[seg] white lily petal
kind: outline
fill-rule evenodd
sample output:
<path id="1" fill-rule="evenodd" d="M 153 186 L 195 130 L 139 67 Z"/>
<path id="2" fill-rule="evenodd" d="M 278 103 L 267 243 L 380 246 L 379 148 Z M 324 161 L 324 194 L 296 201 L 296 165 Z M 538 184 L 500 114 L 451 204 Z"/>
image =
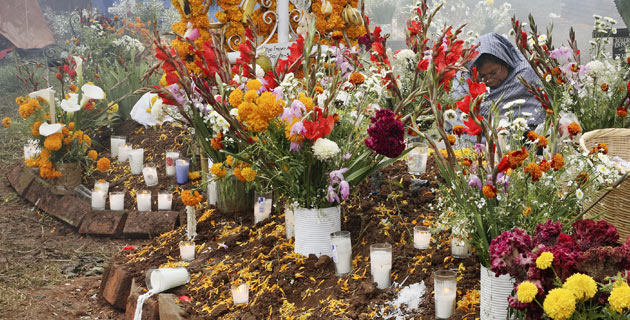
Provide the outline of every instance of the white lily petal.
<path id="1" fill-rule="evenodd" d="M 42 89 L 31 93 L 30 92 L 29 97 L 34 98 L 40 98 L 44 99 L 46 103 L 50 103 L 51 95 L 51 91 L 53 96 L 54 94 L 54 92 L 51 87 L 48 88 Z"/>
<path id="2" fill-rule="evenodd" d="M 40 125 L 39 130 L 40 135 L 45 136 L 49 136 L 58 132 L 60 132 L 63 126 L 62 125 L 57 123 L 53 124 L 44 123 Z"/>
<path id="3" fill-rule="evenodd" d="M 70 98 L 68 99 L 64 99 L 60 104 L 61 108 L 65 111 L 69 113 L 75 112 L 80 110 L 81 106 L 78 102 L 78 94 L 70 93 Z"/>
<path id="4" fill-rule="evenodd" d="M 77 77 L 80 84 L 82 81 L 83 68 L 82 67 L 83 60 L 81 57 L 77 56 L 72 56 L 76 65 L 75 71 L 76 69 Z"/>
<path id="5" fill-rule="evenodd" d="M 86 84 L 84 84 L 81 88 L 82 91 L 84 95 L 85 96 L 89 99 L 99 100 L 104 99 L 105 95 L 104 91 L 99 87 L 94 85 Z"/>

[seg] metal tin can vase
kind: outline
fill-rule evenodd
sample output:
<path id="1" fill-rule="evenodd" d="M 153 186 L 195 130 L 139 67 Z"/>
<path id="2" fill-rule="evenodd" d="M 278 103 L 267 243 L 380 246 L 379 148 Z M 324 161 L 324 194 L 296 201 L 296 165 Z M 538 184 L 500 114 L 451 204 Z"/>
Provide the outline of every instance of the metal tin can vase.
<path id="1" fill-rule="evenodd" d="M 321 209 L 317 208 L 313 209 L 299 208 L 293 209 L 294 217 L 295 252 L 305 256 L 312 254 L 319 256 L 323 255 L 332 256 L 332 246 L 330 234 L 341 230 L 341 210 L 340 206 Z"/>
<path id="2" fill-rule="evenodd" d="M 480 320 L 503 320 L 507 319 L 508 309 L 508 298 L 511 294 L 514 287 L 515 281 L 508 275 L 502 275 L 496 278 L 496 273 L 481 265 L 481 287 L 480 310 Z"/>

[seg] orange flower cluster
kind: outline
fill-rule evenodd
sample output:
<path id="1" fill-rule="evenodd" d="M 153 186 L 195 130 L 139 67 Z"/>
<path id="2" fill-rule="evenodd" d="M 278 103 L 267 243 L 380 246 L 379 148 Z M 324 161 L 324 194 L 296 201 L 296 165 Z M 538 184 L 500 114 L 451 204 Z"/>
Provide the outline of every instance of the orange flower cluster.
<path id="1" fill-rule="evenodd" d="M 520 166 L 522 165 L 523 161 L 527 158 L 529 154 L 528 150 L 523 147 L 522 148 L 521 150 L 516 150 L 508 152 L 507 157 L 508 155 L 508 165 L 509 163 L 511 169 L 515 169 Z"/>
<path id="2" fill-rule="evenodd" d="M 484 185 L 482 189 L 482 193 L 483 193 L 485 197 L 490 198 L 495 198 L 497 194 L 497 189 L 493 185 L 487 184 L 488 185 Z"/>
<path id="3" fill-rule="evenodd" d="M 528 216 L 532 212 L 532 208 L 530 206 L 526 206 L 522 211 L 522 213 L 524 216 Z"/>
<path id="4" fill-rule="evenodd" d="M 62 173 L 58 171 L 55 169 L 50 161 L 47 161 L 44 165 L 40 166 L 40 176 L 47 179 L 58 178 L 62 176 Z"/>
<path id="5" fill-rule="evenodd" d="M 6 128 L 7 128 L 11 127 L 12 123 L 12 122 L 11 118 L 7 117 L 5 117 L 2 121 L 2 125 Z"/>
<path id="6" fill-rule="evenodd" d="M 460 136 L 463 134 L 465 129 L 464 126 L 460 125 L 455 125 L 452 130 L 455 135 Z"/>
<path id="7" fill-rule="evenodd" d="M 524 170 L 525 173 L 529 173 L 533 182 L 535 182 L 539 181 L 540 177 L 542 176 L 542 172 L 543 172 L 539 166 L 539 165 L 534 162 L 530 162 Z"/>
<path id="8" fill-rule="evenodd" d="M 224 178 L 227 174 L 227 172 L 226 168 L 222 165 L 224 164 L 220 162 L 218 163 L 214 163 L 211 168 L 210 171 L 212 174 L 219 178 Z"/>
<path id="9" fill-rule="evenodd" d="M 568 127 L 568 131 L 571 137 L 573 137 L 581 133 L 581 128 L 579 124 L 575 122 L 571 122 Z"/>
<path id="10" fill-rule="evenodd" d="M 454 135 L 450 135 L 450 133 L 447 137 L 448 141 L 451 144 L 449 145 L 454 145 L 456 142 L 456 137 Z"/>
<path id="11" fill-rule="evenodd" d="M 98 152 L 95 150 L 90 150 L 88 153 L 88 157 L 94 161 L 96 161 L 98 157 Z"/>
<path id="12" fill-rule="evenodd" d="M 604 143 L 600 143 L 593 147 L 590 153 L 591 154 L 597 153 L 599 152 L 604 154 L 608 154 L 608 148 L 606 144 Z"/>
<path id="13" fill-rule="evenodd" d="M 63 141 L 63 134 L 59 132 L 54 134 L 53 134 L 45 138 L 44 142 L 44 146 L 47 150 L 52 151 L 56 151 L 61 149 Z"/>
<path id="14" fill-rule="evenodd" d="M 527 134 L 527 138 L 532 142 L 538 140 L 537 145 L 539 148 L 543 148 L 547 147 L 548 143 L 547 137 L 536 134 L 537 133 L 533 131 L 529 131 Z"/>
<path id="15" fill-rule="evenodd" d="M 555 154 L 552 158 L 551 167 L 556 171 L 561 170 L 564 165 L 564 159 L 562 155 L 563 154 Z"/>
<path id="16" fill-rule="evenodd" d="M 544 160 L 542 160 L 538 165 L 542 172 L 546 172 L 550 170 L 551 168 L 551 162 Z"/>
<path id="17" fill-rule="evenodd" d="M 15 102 L 18 102 L 19 106 L 18 112 L 23 119 L 25 119 L 36 113 L 40 108 L 40 104 L 38 100 L 37 99 L 29 98 L 18 97 Z"/>
<path id="18" fill-rule="evenodd" d="M 356 86 L 361 84 L 364 83 L 365 79 L 365 76 L 360 73 L 354 72 L 349 76 L 349 82 Z"/>
<path id="19" fill-rule="evenodd" d="M 109 170 L 111 164 L 109 159 L 102 157 L 104 158 L 100 158 L 97 162 L 97 169 L 102 172 Z"/>
<path id="20" fill-rule="evenodd" d="M 214 150 L 218 151 L 222 149 L 223 149 L 223 144 L 221 143 L 223 136 L 223 135 L 220 131 L 218 134 L 217 132 L 217 137 L 211 139 L 211 146 Z"/>
<path id="21" fill-rule="evenodd" d="M 184 205 L 189 206 L 195 206 L 200 203 L 203 199 L 203 198 L 202 194 L 201 196 L 198 191 L 188 190 L 184 190 L 181 194 L 181 199 Z"/>
<path id="22" fill-rule="evenodd" d="M 172 25 L 172 31 L 183 36 L 186 33 L 188 22 L 192 24 L 193 28 L 197 28 L 200 35 L 197 39 L 193 41 L 197 48 L 202 48 L 203 43 L 213 41 L 209 31 L 210 24 L 207 10 L 209 9 L 205 5 L 203 0 L 187 0 L 189 10 L 185 10 L 181 6 L 181 1 L 175 0 L 171 0 L 173 6 L 180 14 L 181 20 Z M 171 45 L 176 51 L 178 55 L 186 64 L 188 70 L 196 74 L 202 74 L 202 69 L 194 62 L 202 59 L 198 56 L 192 56 L 191 47 L 189 43 L 184 39 L 177 37 L 171 41 Z M 231 3 L 235 0 L 229 0 Z M 234 6 L 238 6 L 238 2 Z"/>
<path id="23" fill-rule="evenodd" d="M 617 112 L 616 112 L 619 117 L 623 118 L 627 116 L 627 108 L 621 107 L 621 106 L 617 108 Z"/>
<path id="24" fill-rule="evenodd" d="M 322 3 L 319 1 L 312 1 L 312 11 L 316 17 L 315 21 L 316 25 L 316 28 L 320 35 L 325 35 L 332 34 L 336 31 L 345 30 L 346 34 L 352 45 L 356 44 L 358 38 L 366 33 L 365 26 L 350 26 L 345 23 L 342 17 L 342 13 L 345 6 L 348 4 L 356 8 L 358 4 L 358 0 L 328 0 L 332 6 L 332 10 L 329 14 L 322 13 Z M 329 44 L 328 40 L 321 40 L 321 44 Z"/>
<path id="25" fill-rule="evenodd" d="M 267 129 L 271 120 L 277 117 L 283 112 L 284 102 L 282 99 L 278 99 L 272 92 L 264 92 L 259 96 L 256 90 L 251 89 L 244 95 L 244 99 L 238 104 L 238 119 L 248 130 L 256 132 L 261 132 Z M 260 87 L 260 81 L 256 80 L 250 80 L 247 85 L 250 88 Z M 238 101 L 235 96 L 234 101 L 235 105 Z"/>

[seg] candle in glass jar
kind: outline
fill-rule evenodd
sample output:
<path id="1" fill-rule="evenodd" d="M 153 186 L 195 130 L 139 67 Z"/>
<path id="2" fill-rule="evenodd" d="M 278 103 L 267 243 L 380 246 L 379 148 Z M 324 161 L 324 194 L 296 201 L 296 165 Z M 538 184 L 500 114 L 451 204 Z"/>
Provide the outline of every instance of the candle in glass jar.
<path id="1" fill-rule="evenodd" d="M 113 158 L 117 158 L 118 156 L 119 146 L 126 143 L 126 137 L 122 136 L 111 136 L 110 141 L 111 153 L 111 157 Z"/>
<path id="2" fill-rule="evenodd" d="M 390 287 L 390 274 L 392 266 L 392 249 L 391 244 L 387 243 L 382 243 L 380 244 L 374 244 L 370 246 L 370 259 L 371 273 L 373 278 L 373 282 L 377 282 L 377 289 L 383 289 Z"/>
<path id="3" fill-rule="evenodd" d="M 190 261 L 194 260 L 195 254 L 195 245 L 194 241 L 180 241 L 180 246 L 179 244 L 181 260 L 184 261 Z"/>
<path id="4" fill-rule="evenodd" d="M 107 195 L 104 191 L 95 189 L 92 191 L 91 198 L 91 205 L 93 210 L 104 210 L 106 201 Z"/>
<path id="5" fill-rule="evenodd" d="M 133 146 L 130 144 L 123 143 L 118 146 L 118 161 L 122 163 L 128 161 L 129 157 L 129 153 L 133 150 Z"/>
<path id="6" fill-rule="evenodd" d="M 131 170 L 131 174 L 136 175 L 142 174 L 143 169 L 144 151 L 143 147 L 138 149 L 133 149 L 129 154 L 129 161 Z"/>
<path id="7" fill-rule="evenodd" d="M 423 250 L 428 248 L 431 238 L 431 236 L 429 228 L 422 226 L 415 226 L 414 229 L 414 248 Z"/>
<path id="8" fill-rule="evenodd" d="M 176 176 L 177 184 L 182 185 L 188 183 L 189 166 L 189 162 L 188 159 L 177 159 L 176 162 Z"/>
<path id="9" fill-rule="evenodd" d="M 137 207 L 138 211 L 151 211 L 151 192 L 148 190 L 143 190 L 138 192 L 137 197 Z"/>
<path id="10" fill-rule="evenodd" d="M 157 170 L 153 163 L 147 163 L 142 170 L 143 175 L 145 182 L 146 186 L 154 186 L 158 184 L 158 179 Z"/>
<path id="11" fill-rule="evenodd" d="M 451 238 L 451 254 L 454 258 L 461 259 L 465 259 L 470 255 L 471 251 L 471 246 L 469 241 L 465 238 L 454 234 Z"/>
<path id="12" fill-rule="evenodd" d="M 255 224 L 266 219 L 270 216 L 272 209 L 272 193 L 266 193 L 260 194 L 256 193 L 255 196 L 254 214 L 255 218 Z"/>
<path id="13" fill-rule="evenodd" d="M 235 305 L 242 304 L 247 304 L 249 299 L 249 286 L 245 283 L 238 285 L 233 285 L 232 284 L 231 289 L 233 300 Z"/>
<path id="14" fill-rule="evenodd" d="M 112 211 L 120 211 L 124 210 L 124 199 L 125 193 L 121 191 L 114 191 L 109 193 L 110 209 Z"/>
<path id="15" fill-rule="evenodd" d="M 158 194 L 158 210 L 163 211 L 167 211 L 171 210 L 172 206 L 172 193 L 167 191 L 160 191 Z"/>
<path id="16" fill-rule="evenodd" d="M 336 275 L 341 276 L 350 273 L 352 270 L 352 249 L 350 235 L 350 231 L 339 231 L 331 234 L 332 250 L 333 260 L 335 264 Z"/>
<path id="17" fill-rule="evenodd" d="M 105 192 L 103 193 L 107 194 L 109 190 L 109 182 L 108 182 L 104 180 L 99 180 L 95 182 L 94 187 L 95 190 L 99 190 Z"/>
<path id="18" fill-rule="evenodd" d="M 446 319 L 452 316 L 455 308 L 456 293 L 457 287 L 456 281 L 457 273 L 450 270 L 441 270 L 434 272 L 434 289 L 435 311 L 435 317 L 438 319 Z"/>
<path id="19" fill-rule="evenodd" d="M 175 176 L 176 172 L 176 166 L 175 161 L 180 158 L 179 157 L 179 152 L 171 151 L 169 151 L 165 153 L 166 165 L 165 169 L 167 177 L 168 176 Z"/>
<path id="20" fill-rule="evenodd" d="M 35 157 L 39 152 L 40 154 L 40 150 L 37 146 L 37 142 L 34 140 L 29 140 L 27 144 L 24 145 L 24 157 L 25 159 L 29 159 Z"/>

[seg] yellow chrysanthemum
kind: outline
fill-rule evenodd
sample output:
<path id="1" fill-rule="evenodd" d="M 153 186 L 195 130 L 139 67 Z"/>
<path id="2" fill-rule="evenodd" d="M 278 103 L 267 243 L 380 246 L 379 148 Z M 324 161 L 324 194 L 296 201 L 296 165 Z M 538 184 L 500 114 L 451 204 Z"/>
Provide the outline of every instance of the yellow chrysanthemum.
<path id="1" fill-rule="evenodd" d="M 622 313 L 626 309 L 630 309 L 630 287 L 626 284 L 625 286 L 623 285 L 615 287 L 612 291 L 608 299 L 610 305 L 610 309 L 618 313 Z"/>
<path id="2" fill-rule="evenodd" d="M 190 180 L 196 180 L 200 178 L 200 176 L 201 176 L 199 171 L 192 171 L 194 172 L 189 172 L 188 176 Z"/>
<path id="3" fill-rule="evenodd" d="M 262 84 L 259 80 L 253 79 L 255 80 L 250 80 L 247 82 L 247 86 L 248 90 L 252 90 L 255 91 L 259 90 L 262 86 Z"/>
<path id="4" fill-rule="evenodd" d="M 593 297 L 597 292 L 597 285 L 593 278 L 587 275 L 579 273 L 576 273 L 566 279 L 563 288 L 571 291 L 577 299 L 589 299 Z"/>
<path id="5" fill-rule="evenodd" d="M 536 260 L 536 265 L 539 269 L 544 270 L 550 267 L 553 261 L 554 257 L 552 253 L 550 252 L 543 252 Z"/>
<path id="6" fill-rule="evenodd" d="M 529 281 L 524 281 L 518 286 L 517 295 L 518 300 L 523 303 L 528 303 L 532 302 L 538 293 L 538 289 L 536 285 L 533 283 Z"/>
<path id="7" fill-rule="evenodd" d="M 253 181 L 256 177 L 257 176 L 257 172 L 250 167 L 247 167 L 241 170 L 241 174 L 245 180 L 245 181 L 249 182 Z"/>
<path id="8" fill-rule="evenodd" d="M 98 157 L 98 152 L 95 150 L 90 150 L 88 153 L 88 157 L 94 161 L 96 161 Z"/>
<path id="9" fill-rule="evenodd" d="M 235 108 L 239 108 L 237 107 L 243 102 L 244 92 L 239 89 L 235 89 L 235 90 L 231 92 L 228 98 L 228 101 L 231 106 Z"/>
<path id="10" fill-rule="evenodd" d="M 255 101 L 258 97 L 257 91 L 251 90 L 244 94 L 244 100 L 247 102 L 251 102 Z"/>
<path id="11" fill-rule="evenodd" d="M 223 167 L 223 163 L 219 163 L 221 162 L 213 164 L 210 170 L 211 173 L 219 178 L 224 178 L 227 174 L 227 170 Z"/>
<path id="12" fill-rule="evenodd" d="M 561 288 L 556 288 L 549 291 L 543 303 L 543 308 L 545 312 L 551 319 L 556 320 L 564 320 L 569 318 L 573 314 L 575 310 L 576 300 L 572 292 L 569 290 Z"/>

